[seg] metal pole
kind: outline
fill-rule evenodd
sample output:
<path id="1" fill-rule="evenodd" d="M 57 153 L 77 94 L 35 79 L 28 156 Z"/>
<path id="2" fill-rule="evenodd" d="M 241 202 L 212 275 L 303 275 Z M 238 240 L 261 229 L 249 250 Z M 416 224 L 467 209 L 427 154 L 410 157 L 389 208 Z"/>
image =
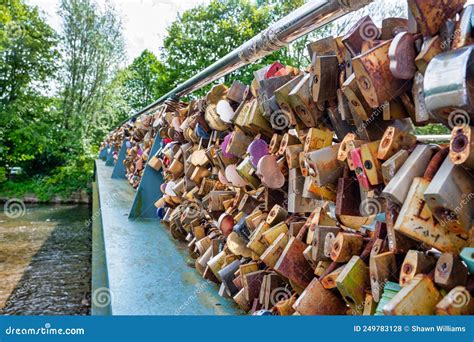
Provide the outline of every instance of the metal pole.
<path id="1" fill-rule="evenodd" d="M 288 45 L 288 44 L 312 31 L 313 31 L 346 14 L 357 10 L 374 1 L 372 0 L 315 0 L 309 2 L 273 24 L 265 30 L 208 67 L 196 75 L 161 97 L 156 101 L 133 115 L 132 118 L 151 111 L 167 99 L 174 97 L 180 97 L 190 93 L 236 70 Z"/>

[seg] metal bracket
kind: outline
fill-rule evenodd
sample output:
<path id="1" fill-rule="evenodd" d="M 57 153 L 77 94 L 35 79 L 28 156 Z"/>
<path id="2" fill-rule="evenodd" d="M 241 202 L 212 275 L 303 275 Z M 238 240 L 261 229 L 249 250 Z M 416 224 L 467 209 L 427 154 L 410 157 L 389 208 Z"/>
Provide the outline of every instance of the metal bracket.
<path id="1" fill-rule="evenodd" d="M 117 161 L 113 170 L 111 178 L 114 179 L 126 179 L 126 171 L 123 162 L 125 158 L 127 150 L 127 144 L 128 140 L 126 139 L 125 139 L 119 152 Z"/>
<path id="2" fill-rule="evenodd" d="M 114 156 L 113 158 L 114 148 L 112 147 L 111 146 L 108 150 L 108 152 L 105 165 L 108 166 L 114 166 Z"/>
<path id="3" fill-rule="evenodd" d="M 146 164 L 141 181 L 137 190 L 130 212 L 128 217 L 129 219 L 146 218 L 156 218 L 156 209 L 154 205 L 155 201 L 162 197 L 162 193 L 160 187 L 163 182 L 163 177 L 161 172 L 155 170 Z M 156 135 L 150 154 L 150 157 L 156 154 L 160 147 L 162 141 L 159 135 Z"/>

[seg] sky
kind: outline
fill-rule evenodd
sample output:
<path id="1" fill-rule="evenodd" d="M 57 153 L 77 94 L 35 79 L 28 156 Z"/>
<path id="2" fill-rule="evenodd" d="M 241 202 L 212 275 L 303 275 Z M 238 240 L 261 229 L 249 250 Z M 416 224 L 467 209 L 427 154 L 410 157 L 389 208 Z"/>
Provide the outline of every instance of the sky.
<path id="1" fill-rule="evenodd" d="M 128 59 L 129 63 L 145 49 L 148 49 L 159 55 L 159 49 L 162 45 L 163 40 L 166 35 L 166 29 L 176 18 L 177 14 L 203 3 L 209 3 L 209 0 L 110 0 L 122 16 L 124 23 L 124 34 Z M 60 19 L 57 14 L 59 4 L 59 0 L 26 0 L 27 3 L 38 6 L 44 13 L 44 15 L 48 22 L 54 29 L 59 31 L 61 26 Z M 103 0 L 98 0 L 99 4 Z"/>

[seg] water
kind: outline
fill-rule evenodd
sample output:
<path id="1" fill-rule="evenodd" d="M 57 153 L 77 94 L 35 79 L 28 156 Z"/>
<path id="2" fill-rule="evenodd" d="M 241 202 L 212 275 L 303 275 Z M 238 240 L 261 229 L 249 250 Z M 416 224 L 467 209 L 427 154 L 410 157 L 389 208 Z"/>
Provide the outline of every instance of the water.
<path id="1" fill-rule="evenodd" d="M 91 255 L 91 227 L 86 223 L 90 216 L 90 210 L 89 206 L 73 205 L 42 206 L 36 205 L 27 207 L 26 212 L 19 218 L 9 218 L 0 209 L 0 314 L 15 315 L 85 315 L 90 314 Z"/>

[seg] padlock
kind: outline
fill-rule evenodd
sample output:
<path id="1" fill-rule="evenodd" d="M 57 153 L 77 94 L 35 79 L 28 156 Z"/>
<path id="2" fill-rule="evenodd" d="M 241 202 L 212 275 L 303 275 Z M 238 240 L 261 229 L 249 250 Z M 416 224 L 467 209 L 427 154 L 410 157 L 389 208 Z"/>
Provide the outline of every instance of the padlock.
<path id="1" fill-rule="evenodd" d="M 359 88 L 370 107 L 375 108 L 382 106 L 387 101 L 402 94 L 406 91 L 409 84 L 406 80 L 398 79 L 394 77 L 390 70 L 389 64 L 389 58 L 388 54 L 391 41 L 387 41 L 358 56 L 353 59 L 353 66 Z"/>
<path id="2" fill-rule="evenodd" d="M 412 79 L 416 71 L 416 67 L 415 60 L 416 56 L 415 43 L 415 39 L 413 35 L 405 31 L 397 34 L 390 44 L 389 50 L 390 70 L 392 74 L 395 78 L 407 80 Z"/>
<path id="3" fill-rule="evenodd" d="M 300 81 L 291 91 L 288 96 L 290 101 L 290 104 L 296 116 L 308 127 L 316 127 L 322 118 L 323 114 L 317 107 L 312 98 L 310 91 L 310 84 L 312 75 L 308 73 L 309 74 L 304 75 Z"/>
<path id="4" fill-rule="evenodd" d="M 332 105 L 326 108 L 327 118 L 329 118 L 330 125 L 334 130 L 335 136 L 336 134 L 337 139 L 341 140 L 349 133 L 354 131 L 355 129 L 354 125 L 347 122 L 343 118 L 339 110 L 337 105 Z"/>
<path id="5" fill-rule="evenodd" d="M 283 222 L 280 223 L 272 227 L 266 231 L 262 234 L 262 238 L 264 239 L 268 246 L 270 246 L 281 233 L 287 234 L 288 230 L 288 226 Z"/>
<path id="6" fill-rule="evenodd" d="M 294 283 L 304 289 L 309 284 L 312 279 L 312 275 L 313 271 L 309 264 L 303 256 L 303 251 L 306 249 L 307 245 L 301 241 L 293 237 L 291 237 L 288 242 L 279 259 L 275 265 L 274 270 Z"/>
<path id="7" fill-rule="evenodd" d="M 261 222 L 254 232 L 253 232 L 247 245 L 247 247 L 260 256 L 266 250 L 268 246 L 262 237 L 264 232 L 270 229 L 270 225 L 265 222 Z"/>
<path id="8" fill-rule="evenodd" d="M 378 147 L 377 158 L 381 160 L 387 160 L 395 154 L 402 149 L 407 150 L 411 150 L 415 147 L 416 143 L 416 136 L 398 129 L 395 127 L 391 126 L 388 127 L 383 136 Z"/>
<path id="9" fill-rule="evenodd" d="M 436 306 L 435 311 L 436 315 L 474 315 L 474 299 L 466 287 L 462 286 L 455 286 Z"/>
<path id="10" fill-rule="evenodd" d="M 409 155 L 408 150 L 400 150 L 384 162 L 382 163 L 381 168 L 383 180 L 385 185 L 389 183 L 396 174 L 401 167 L 406 161 Z"/>
<path id="11" fill-rule="evenodd" d="M 338 62 L 335 55 L 318 55 L 314 54 L 313 56 L 311 68 L 313 74 L 310 83 L 312 97 L 314 102 L 322 102 L 335 99 L 336 97 L 336 92 L 338 85 Z"/>
<path id="12" fill-rule="evenodd" d="M 362 236 L 359 234 L 343 232 L 339 232 L 333 242 L 332 241 L 330 256 L 333 261 L 340 263 L 347 262 L 355 255 L 359 255 L 362 250 L 364 241 Z"/>
<path id="13" fill-rule="evenodd" d="M 237 128 L 230 134 L 230 138 L 226 146 L 225 152 L 234 156 L 241 157 L 246 153 L 248 147 L 252 141 L 252 139 L 244 133 L 244 132 Z"/>
<path id="14" fill-rule="evenodd" d="M 422 274 L 418 274 L 404 287 L 382 308 L 385 315 L 434 315 L 436 305 L 442 298 L 440 293 L 436 288 L 432 280 L 426 275 Z"/>
<path id="15" fill-rule="evenodd" d="M 335 132 L 325 129 L 325 130 L 314 128 L 310 128 L 306 136 L 304 144 L 304 152 L 306 153 L 326 147 L 331 146 L 333 137 Z"/>
<path id="16" fill-rule="evenodd" d="M 373 22 L 370 16 L 364 16 L 350 29 L 342 39 L 343 43 L 347 49 L 351 53 L 352 57 L 358 56 L 362 51 L 362 47 L 364 42 L 377 40 L 380 36 L 380 32 L 377 26 Z"/>
<path id="17" fill-rule="evenodd" d="M 435 155 L 426 168 L 425 177 L 415 177 L 411 185 L 396 222 L 393 228 L 412 238 L 422 242 L 443 252 L 448 252 L 459 253 L 468 243 L 468 237 L 453 233 L 440 223 L 433 215 L 424 198 L 424 194 L 440 165 L 446 157 L 448 151 L 446 148 L 441 150 Z"/>
<path id="18" fill-rule="evenodd" d="M 352 57 L 350 52 L 345 46 L 343 42 L 344 35 L 334 38 L 334 42 L 336 55 L 338 62 L 343 68 L 343 72 L 341 72 L 341 76 L 343 76 L 341 80 L 340 84 L 344 83 L 345 79 L 352 74 Z"/>
<path id="19" fill-rule="evenodd" d="M 232 101 L 237 104 L 239 104 L 244 101 L 247 97 L 249 92 L 249 87 L 237 81 L 234 81 L 228 91 L 226 95 L 227 99 Z"/>
<path id="20" fill-rule="evenodd" d="M 463 125 L 459 126 L 455 126 L 452 131 L 452 134 L 450 142 L 450 151 L 449 156 L 452 162 L 456 165 L 461 165 L 465 167 L 470 169 L 474 169 L 474 126 Z"/>
<path id="21" fill-rule="evenodd" d="M 359 208 L 361 201 L 359 182 L 351 178 L 339 178 L 338 182 L 336 204 L 336 210 L 335 212 L 337 217 L 343 215 L 357 216 L 361 216 Z"/>
<path id="22" fill-rule="evenodd" d="M 299 144 L 294 144 L 296 145 L 291 145 L 286 148 L 285 154 L 287 165 L 289 169 L 298 168 L 299 168 L 299 154 L 304 151 L 303 150 L 303 145 Z"/>
<path id="23" fill-rule="evenodd" d="M 462 11 L 460 20 L 456 24 L 455 35 L 452 44 L 452 50 L 457 49 L 469 45 L 473 43 L 472 32 L 472 23 L 474 16 L 474 7 L 472 4 L 465 7 Z"/>
<path id="24" fill-rule="evenodd" d="M 337 159 L 343 162 L 347 160 L 348 165 L 350 170 L 353 171 L 355 170 L 355 166 L 353 164 L 351 159 L 350 158 L 350 152 L 354 149 L 360 147 L 365 141 L 360 140 L 356 140 L 356 136 L 354 133 L 350 133 L 345 136 L 340 145 L 340 147 L 338 151 Z"/>
<path id="25" fill-rule="evenodd" d="M 263 278 L 266 274 L 265 271 L 257 271 L 253 272 L 247 273 L 242 276 L 242 281 L 244 292 L 245 297 L 248 302 L 253 303 L 254 299 L 258 299 L 260 293 L 260 289 L 263 282 Z"/>
<path id="26" fill-rule="evenodd" d="M 380 39 L 383 40 L 388 40 L 394 38 L 397 34 L 401 32 L 408 31 L 408 20 L 404 18 L 394 17 L 390 17 L 388 18 L 384 18 L 382 21 L 382 25 Z"/>
<path id="27" fill-rule="evenodd" d="M 391 250 L 387 252 L 382 253 L 375 255 L 371 255 L 369 260 L 370 282 L 371 286 L 372 294 L 374 301 L 379 302 L 383 291 L 383 288 L 386 282 L 396 279 L 397 265 L 395 255 Z"/>
<path id="28" fill-rule="evenodd" d="M 293 78 L 289 81 L 274 91 L 274 95 L 277 103 L 281 111 L 287 113 L 290 120 L 287 124 L 295 125 L 296 123 L 295 113 L 294 113 L 290 103 L 289 94 L 294 87 L 298 85 L 298 84 L 302 79 L 304 75 L 301 74 Z M 285 129 L 284 125 L 281 125 L 281 128 L 277 127 L 275 129 Z"/>
<path id="29" fill-rule="evenodd" d="M 359 256 L 353 256 L 336 279 L 337 288 L 355 315 L 361 315 L 363 311 L 366 289 L 370 287 L 370 282 L 369 269 Z"/>
<path id="30" fill-rule="evenodd" d="M 461 166 L 453 164 L 450 158 L 446 158 L 430 184 L 424 193 L 424 198 L 432 213 L 440 222 L 442 226 L 457 234 L 468 234 L 472 227 L 474 216 L 474 177 L 471 175 Z"/>
<path id="31" fill-rule="evenodd" d="M 243 178 L 252 189 L 256 189 L 260 186 L 260 182 L 258 178 L 259 177 L 254 176 L 255 170 L 250 159 L 250 156 L 246 156 L 242 161 L 242 162 L 237 165 L 236 170 L 239 176 Z"/>
<path id="32" fill-rule="evenodd" d="M 306 46 L 308 54 L 311 58 L 315 53 L 318 56 L 326 56 L 335 55 L 336 53 L 336 49 L 334 37 L 330 36 L 310 43 Z"/>
<path id="33" fill-rule="evenodd" d="M 435 56 L 439 54 L 443 51 L 441 43 L 441 39 L 439 35 L 431 37 L 426 37 L 423 43 L 422 48 L 418 55 L 415 59 L 415 63 L 418 69 L 423 76 L 429 63 Z"/>
<path id="34" fill-rule="evenodd" d="M 317 262 L 322 261 L 331 261 L 331 247 L 340 229 L 337 227 L 319 225 L 315 227 L 312 241 L 311 242 L 313 247 L 312 252 L 312 259 Z"/>
<path id="35" fill-rule="evenodd" d="M 307 153 L 306 156 L 306 162 L 308 166 L 310 175 L 315 178 L 316 181 L 319 186 L 324 186 L 336 182 L 343 172 L 344 167 L 344 163 L 343 163 L 337 159 L 340 144 L 337 144 Z"/>
<path id="36" fill-rule="evenodd" d="M 399 282 L 400 286 L 404 286 L 410 282 L 414 278 L 416 274 L 429 274 L 434 268 L 436 264 L 436 260 L 434 256 L 420 251 L 413 250 L 409 250 L 406 255 L 401 268 Z"/>
<path id="37" fill-rule="evenodd" d="M 369 143 L 361 145 L 360 149 L 361 153 L 362 163 L 365 173 L 371 186 L 375 186 L 383 183 L 381 168 L 381 164 L 377 157 L 380 141 L 374 141 Z"/>
<path id="38" fill-rule="evenodd" d="M 426 124 L 431 120 L 431 116 L 426 107 L 424 91 L 423 85 L 424 81 L 424 76 L 420 73 L 416 71 L 414 78 L 414 83 L 412 89 L 412 95 L 414 100 L 415 110 L 415 115 L 413 118 L 416 125 L 422 125 Z"/>
<path id="39" fill-rule="evenodd" d="M 335 201 L 337 195 L 333 188 L 326 186 L 321 187 L 316 184 L 312 177 L 305 177 L 302 196 L 306 198 L 321 200 Z"/>
<path id="40" fill-rule="evenodd" d="M 471 68 L 474 61 L 474 46 L 469 46 L 455 50 L 439 54 L 431 60 L 425 72 L 424 85 L 425 101 L 427 110 L 431 113 L 442 123 L 450 127 L 461 124 L 465 125 L 474 122 L 474 96 L 470 82 L 472 82 Z M 450 74 L 450 78 L 445 76 Z"/>
<path id="41" fill-rule="evenodd" d="M 365 171 L 365 169 L 362 160 L 361 151 L 361 147 L 352 149 L 348 156 L 348 160 L 350 160 L 349 166 L 350 165 L 352 164 L 352 168 L 353 168 L 356 174 L 357 179 L 361 188 L 366 190 L 370 190 L 371 188 L 369 180 Z"/>
<path id="42" fill-rule="evenodd" d="M 345 303 L 335 294 L 329 290 L 325 289 L 321 284 L 318 279 L 314 278 L 296 301 L 293 307 L 296 311 L 302 315 L 341 315 L 345 313 L 346 309 Z"/>
<path id="43" fill-rule="evenodd" d="M 410 187 L 415 177 L 419 177 L 423 175 L 434 152 L 434 147 L 427 145 L 417 145 L 406 161 L 387 185 L 382 192 L 382 196 L 401 206 L 404 202 Z"/>
<path id="44" fill-rule="evenodd" d="M 429 2 L 422 0 L 408 0 L 408 6 L 411 13 L 416 21 L 418 27 L 423 36 L 433 36 L 438 32 L 445 21 L 453 17 L 457 13 L 461 11 L 466 0 L 454 0 L 450 1 L 440 0 L 433 0 Z"/>
<path id="45" fill-rule="evenodd" d="M 399 119 L 406 118 L 410 115 L 409 114 L 403 102 L 401 96 L 386 102 L 382 105 L 383 111 L 383 120 L 386 121 Z"/>
<path id="46" fill-rule="evenodd" d="M 273 268 L 280 257 L 283 251 L 288 243 L 289 238 L 287 234 L 281 233 L 273 242 L 260 256 L 260 260 L 262 260 L 267 267 Z"/>
<path id="47" fill-rule="evenodd" d="M 293 213 L 309 213 L 313 211 L 316 206 L 318 206 L 319 202 L 317 199 L 306 198 L 302 196 L 304 187 L 305 177 L 302 176 L 300 170 L 296 168 L 289 170 L 288 189 L 288 212 Z"/>
<path id="48" fill-rule="evenodd" d="M 467 283 L 468 277 L 468 273 L 467 268 L 461 260 L 456 256 L 451 253 L 443 253 L 438 260 L 436 265 L 434 277 L 434 282 L 440 287 L 448 291 L 458 285 L 465 286 Z"/>
<path id="49" fill-rule="evenodd" d="M 281 206 L 277 204 L 272 207 L 266 218 L 266 223 L 271 226 L 274 226 L 282 222 L 287 218 L 288 214 L 288 212 Z"/>
<path id="50" fill-rule="evenodd" d="M 343 265 L 326 274 L 320 278 L 320 281 L 324 288 L 330 290 L 328 289 L 333 289 L 337 287 L 336 281 L 337 277 L 341 274 L 345 267 L 345 265 Z"/>

